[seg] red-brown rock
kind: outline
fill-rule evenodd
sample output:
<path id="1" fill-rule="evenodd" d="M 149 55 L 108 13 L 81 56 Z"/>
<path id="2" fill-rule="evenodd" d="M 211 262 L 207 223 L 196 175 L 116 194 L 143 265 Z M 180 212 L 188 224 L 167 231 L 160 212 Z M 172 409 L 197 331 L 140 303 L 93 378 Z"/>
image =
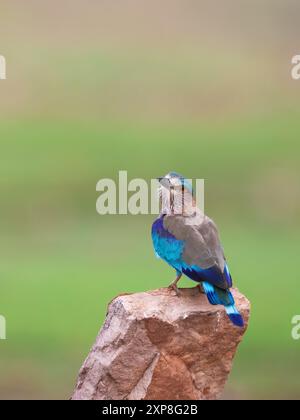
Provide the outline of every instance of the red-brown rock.
<path id="1" fill-rule="evenodd" d="M 246 327 L 242 329 L 235 327 L 228 318 L 223 307 L 210 305 L 205 295 L 199 293 L 199 288 L 180 289 L 180 298 L 168 289 L 161 289 L 148 292 L 119 296 L 109 305 L 106 321 L 97 338 L 96 342 L 81 369 L 75 391 L 72 400 L 85 400 L 150 399 L 155 400 L 216 399 L 220 397 L 231 369 L 234 355 L 247 327 L 250 313 L 250 302 L 236 290 L 233 291 L 237 306 L 244 317 Z"/>

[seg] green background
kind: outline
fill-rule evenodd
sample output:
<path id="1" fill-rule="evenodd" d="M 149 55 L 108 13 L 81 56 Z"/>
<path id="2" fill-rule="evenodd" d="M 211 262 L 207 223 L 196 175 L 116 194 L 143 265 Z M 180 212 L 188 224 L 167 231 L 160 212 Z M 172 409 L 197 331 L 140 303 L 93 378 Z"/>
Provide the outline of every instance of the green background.
<path id="1" fill-rule="evenodd" d="M 299 53 L 299 4 L 294 1 L 237 1 L 215 2 L 186 0 L 142 1 L 19 1 L 1 1 L 0 34 L 0 51 L 7 59 L 7 81 L 0 81 L 0 189 L 1 193 L 0 290 L 0 313 L 7 319 L 7 341 L 0 341 L 0 398 L 68 398 L 72 393 L 78 371 L 92 344 L 104 319 L 107 303 L 117 294 L 151 289 L 168 285 L 174 276 L 173 272 L 154 256 L 150 235 L 153 216 L 99 216 L 96 212 L 96 182 L 102 178 L 118 179 L 118 170 L 127 170 L 129 178 L 151 179 L 174 169 L 189 178 L 205 178 L 206 212 L 217 222 L 236 286 L 252 301 L 252 315 L 249 330 L 239 350 L 224 396 L 228 398 L 300 398 L 300 342 L 291 339 L 292 317 L 300 313 L 299 269 L 300 198 L 299 173 L 300 83 L 291 79 L 291 57 Z M 183 284 L 193 286 L 187 279 Z"/>

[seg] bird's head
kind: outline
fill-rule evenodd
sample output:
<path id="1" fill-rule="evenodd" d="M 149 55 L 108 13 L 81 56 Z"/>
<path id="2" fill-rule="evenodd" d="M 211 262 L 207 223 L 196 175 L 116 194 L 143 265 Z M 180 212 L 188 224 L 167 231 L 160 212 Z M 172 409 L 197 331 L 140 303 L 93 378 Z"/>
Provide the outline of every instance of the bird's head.
<path id="1" fill-rule="evenodd" d="M 160 184 L 159 192 L 161 201 L 161 209 L 162 213 L 167 214 L 186 214 L 191 212 L 192 208 L 194 212 L 194 207 L 195 203 L 193 197 L 193 190 L 191 182 L 185 178 L 181 175 L 175 172 L 170 172 L 163 177 L 159 177 L 158 180 Z"/>
<path id="2" fill-rule="evenodd" d="M 193 189 L 190 181 L 185 178 L 181 175 L 176 172 L 169 172 L 168 174 L 163 177 L 159 177 L 158 180 L 162 187 L 170 191 L 171 190 L 173 189 L 175 191 L 181 192 L 185 190 L 191 194 L 193 194 Z"/>

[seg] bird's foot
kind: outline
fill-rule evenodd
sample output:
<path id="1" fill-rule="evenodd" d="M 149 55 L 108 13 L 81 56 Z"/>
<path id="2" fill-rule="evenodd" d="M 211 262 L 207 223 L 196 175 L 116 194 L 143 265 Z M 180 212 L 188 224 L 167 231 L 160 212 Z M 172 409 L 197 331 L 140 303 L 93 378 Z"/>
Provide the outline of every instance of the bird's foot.
<path id="1" fill-rule="evenodd" d="M 205 294 L 205 292 L 201 283 L 196 286 L 196 287 L 199 291 L 200 294 Z"/>
<path id="2" fill-rule="evenodd" d="M 170 291 L 174 291 L 176 295 L 177 296 L 179 297 L 180 296 L 180 292 L 178 287 L 177 287 L 176 283 L 173 283 L 169 285 L 168 288 Z"/>
<path id="3" fill-rule="evenodd" d="M 178 272 L 177 271 L 177 276 L 176 278 L 171 284 L 168 288 L 170 290 L 176 291 L 175 292 L 178 297 L 179 295 L 180 297 L 180 293 L 178 288 L 177 285 L 182 276 L 182 273 Z"/>

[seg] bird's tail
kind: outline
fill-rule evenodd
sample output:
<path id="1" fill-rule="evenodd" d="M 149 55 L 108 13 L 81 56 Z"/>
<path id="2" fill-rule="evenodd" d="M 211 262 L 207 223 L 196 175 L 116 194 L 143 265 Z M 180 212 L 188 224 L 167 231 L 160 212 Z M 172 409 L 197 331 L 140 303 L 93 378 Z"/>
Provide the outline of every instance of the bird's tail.
<path id="1" fill-rule="evenodd" d="M 239 327 L 244 327 L 244 322 L 242 317 L 235 305 L 234 299 L 230 290 L 224 290 L 212 285 L 212 284 L 203 281 L 203 288 L 207 297 L 209 301 L 212 305 L 223 305 L 225 308 L 227 314 L 233 324 Z"/>
<path id="2" fill-rule="evenodd" d="M 244 322 L 243 318 L 237 309 L 235 305 L 230 305 L 232 306 L 225 306 L 225 309 L 228 316 L 233 324 L 239 327 L 244 327 Z"/>

